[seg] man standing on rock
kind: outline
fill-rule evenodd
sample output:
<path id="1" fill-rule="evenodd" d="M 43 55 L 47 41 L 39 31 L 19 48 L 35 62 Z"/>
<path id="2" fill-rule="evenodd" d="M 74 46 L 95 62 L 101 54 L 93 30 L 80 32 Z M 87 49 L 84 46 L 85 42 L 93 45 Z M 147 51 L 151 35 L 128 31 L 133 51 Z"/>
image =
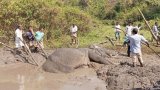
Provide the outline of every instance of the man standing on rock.
<path id="1" fill-rule="evenodd" d="M 141 48 L 141 42 L 142 42 L 146 43 L 149 48 L 149 44 L 147 40 L 142 36 L 138 34 L 138 29 L 137 28 L 133 28 L 132 33 L 134 35 L 129 36 L 128 38 L 130 42 L 130 48 L 131 56 L 133 61 L 133 65 L 135 68 L 136 64 L 136 60 L 137 62 L 136 58 L 137 56 L 139 63 L 140 61 L 140 66 L 143 67 L 143 62 Z"/>
<path id="2" fill-rule="evenodd" d="M 22 41 L 23 41 L 23 37 L 22 36 L 23 32 L 22 29 L 22 25 L 18 25 L 16 30 L 15 33 L 15 42 L 16 48 L 23 48 L 24 45 Z"/>
<path id="3" fill-rule="evenodd" d="M 29 26 L 29 31 L 27 33 L 27 39 L 29 40 L 29 44 L 30 48 L 32 46 L 34 46 L 34 34 L 32 26 Z"/>
<path id="4" fill-rule="evenodd" d="M 41 46 L 42 50 L 44 48 L 43 41 L 44 34 L 43 29 L 44 31 L 43 27 L 39 27 L 39 29 L 35 34 L 35 38 L 37 43 L 36 46 L 35 51 L 38 51 L 38 47 L 39 49 Z"/>

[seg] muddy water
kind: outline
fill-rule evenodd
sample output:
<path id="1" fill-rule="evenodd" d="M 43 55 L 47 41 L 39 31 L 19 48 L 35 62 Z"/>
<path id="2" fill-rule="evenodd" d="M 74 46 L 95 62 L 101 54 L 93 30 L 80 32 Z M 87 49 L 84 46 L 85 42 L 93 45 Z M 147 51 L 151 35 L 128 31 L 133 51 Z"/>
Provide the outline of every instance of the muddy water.
<path id="1" fill-rule="evenodd" d="M 75 71 L 72 73 L 67 74 L 61 73 L 60 74 L 48 73 L 41 70 L 36 71 L 36 67 L 28 64 L 20 63 L 14 63 L 16 64 L 11 64 L 1 65 L 0 68 L 0 90 L 106 90 L 104 82 L 97 78 L 95 71 L 92 69 L 87 68 L 79 69 Z"/>

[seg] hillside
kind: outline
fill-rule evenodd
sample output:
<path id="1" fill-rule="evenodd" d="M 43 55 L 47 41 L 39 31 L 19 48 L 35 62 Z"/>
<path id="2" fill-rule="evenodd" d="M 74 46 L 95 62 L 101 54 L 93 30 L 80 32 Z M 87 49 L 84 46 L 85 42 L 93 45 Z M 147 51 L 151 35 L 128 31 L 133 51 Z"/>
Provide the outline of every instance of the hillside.
<path id="1" fill-rule="evenodd" d="M 126 2 L 123 0 L 117 0 L 119 1 L 113 0 L 68 0 L 1 0 L 0 3 L 0 36 L 5 36 L 5 38 L 7 42 L 6 43 L 9 41 L 13 42 L 14 38 L 14 31 L 17 24 L 21 23 L 23 25 L 25 32 L 31 24 L 31 26 L 33 26 L 35 31 L 40 26 L 44 27 L 45 29 L 45 38 L 44 40 L 47 47 L 66 47 L 66 46 L 70 40 L 69 33 L 69 29 L 71 24 L 75 23 L 78 27 L 79 31 L 78 34 L 80 41 L 80 46 L 85 46 L 91 44 L 91 43 L 100 42 L 104 40 L 106 35 L 110 35 L 113 32 L 113 30 L 111 26 L 115 21 L 119 21 L 122 25 L 125 25 L 128 19 L 133 21 L 134 22 L 143 22 L 142 18 L 139 13 L 138 14 L 137 7 L 138 7 L 142 10 L 148 21 L 149 19 L 151 23 L 152 26 L 154 21 L 159 20 L 160 16 L 160 8 L 159 1 L 157 0 L 144 0 L 146 1 L 138 0 L 127 0 Z"/>

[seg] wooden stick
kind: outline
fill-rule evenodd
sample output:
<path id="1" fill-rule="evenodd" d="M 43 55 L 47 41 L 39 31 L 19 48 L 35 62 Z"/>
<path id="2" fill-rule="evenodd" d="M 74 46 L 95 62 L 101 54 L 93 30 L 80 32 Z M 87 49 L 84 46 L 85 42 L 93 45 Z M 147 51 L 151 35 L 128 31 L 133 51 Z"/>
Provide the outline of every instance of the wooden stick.
<path id="1" fill-rule="evenodd" d="M 146 20 L 143 14 L 139 8 L 137 8 L 144 20 L 149 29 L 152 36 L 154 40 L 158 43 L 158 40 L 156 36 L 154 35 L 150 26 Z"/>
<path id="2" fill-rule="evenodd" d="M 156 55 L 160 57 L 160 56 L 153 48 L 149 47 Z"/>
<path id="3" fill-rule="evenodd" d="M 39 42 L 36 40 L 34 32 L 32 31 L 33 36 L 36 41 L 38 44 L 38 45 L 44 54 L 46 59 L 48 58 L 48 56 L 43 49 Z"/>
<path id="4" fill-rule="evenodd" d="M 110 39 L 107 35 L 106 38 L 110 41 L 113 46 L 115 46 L 115 45 L 111 39 L 111 37 Z"/>
<path id="5" fill-rule="evenodd" d="M 123 30 L 124 29 L 113 27 L 120 30 L 125 34 L 127 33 Z"/>
<path id="6" fill-rule="evenodd" d="M 151 50 L 158 56 L 160 57 L 160 56 L 154 49 L 149 46 L 148 47 L 145 43 L 141 43 L 145 45 Z"/>
<path id="7" fill-rule="evenodd" d="M 103 44 L 109 42 L 107 41 L 103 42 L 97 44 Z"/>
<path id="8" fill-rule="evenodd" d="M 19 38 L 22 43 L 23 43 L 25 48 L 27 49 L 26 53 L 30 56 L 31 56 L 31 58 L 34 62 L 36 65 L 36 66 L 40 66 L 39 65 L 33 57 L 29 48 L 28 47 L 28 46 L 25 41 L 24 41 L 20 38 Z"/>
<path id="9" fill-rule="evenodd" d="M 39 44 L 38 45 L 44 54 L 46 59 L 48 58 L 47 54 L 45 52 L 42 47 L 38 41 L 35 41 Z"/>
<path id="10" fill-rule="evenodd" d="M 6 47 L 12 49 L 13 49 L 13 48 L 1 42 L 0 43 L 1 44 Z"/>

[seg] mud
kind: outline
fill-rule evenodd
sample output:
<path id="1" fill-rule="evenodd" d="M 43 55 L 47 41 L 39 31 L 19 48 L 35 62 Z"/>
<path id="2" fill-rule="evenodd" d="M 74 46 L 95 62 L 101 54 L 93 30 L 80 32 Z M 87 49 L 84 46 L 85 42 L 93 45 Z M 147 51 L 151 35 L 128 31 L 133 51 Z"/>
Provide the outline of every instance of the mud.
<path id="1" fill-rule="evenodd" d="M 160 80 L 160 67 L 159 62 L 160 64 L 160 60 L 157 56 L 153 55 L 145 55 L 143 56 L 145 64 L 145 66 L 144 67 L 140 67 L 138 61 L 137 63 L 137 67 L 133 67 L 132 64 L 132 60 L 129 58 L 123 56 L 119 56 L 119 57 L 120 58 L 116 59 L 111 60 L 120 64 L 116 65 L 111 65 L 105 66 L 101 68 L 97 71 L 97 75 L 98 77 L 106 82 L 107 90 L 153 90 L 150 88 L 159 88 L 157 89 L 152 89 L 155 90 L 160 90 L 158 83 Z"/>
<path id="2" fill-rule="evenodd" d="M 156 88 L 160 88 L 160 64 L 159 66 L 160 61 L 159 57 L 153 54 L 148 55 L 146 54 L 143 55 L 145 65 L 144 67 L 140 67 L 138 61 L 137 63 L 137 67 L 132 67 L 132 62 L 131 58 L 127 57 L 125 53 L 121 53 L 116 57 L 109 58 L 110 61 L 114 63 L 114 65 L 108 65 L 98 64 L 93 62 L 93 66 L 90 67 L 92 68 L 79 68 L 74 71 L 70 73 L 65 74 L 63 73 L 51 73 L 45 72 L 40 68 L 34 65 L 28 63 L 25 59 L 25 53 L 20 53 L 15 55 L 15 53 L 14 53 L 8 49 L 4 48 L 0 48 L 0 90 L 160 90 L 160 89 L 156 89 Z M 33 56 L 38 63 L 42 63 L 45 59 L 42 55 L 41 53 L 32 53 Z M 54 50 L 46 50 L 47 54 L 51 54 Z M 155 89 L 148 89 L 150 88 L 154 88 Z"/>
<path id="3" fill-rule="evenodd" d="M 6 48 L 1 48 L 0 51 L 0 65 L 14 63 L 16 61 L 16 57 L 13 55 L 11 50 Z"/>
<path id="4" fill-rule="evenodd" d="M 80 68 L 71 73 L 66 74 L 62 73 L 57 74 L 55 73 L 50 73 L 44 72 L 40 67 L 38 70 L 38 67 L 34 65 L 30 64 L 26 62 L 21 61 L 20 59 L 24 58 L 20 56 L 19 55 L 22 55 L 22 53 L 18 55 L 18 56 L 16 55 L 15 55 L 6 49 L 0 49 L 1 50 L 0 55 L 0 62 L 1 60 L 0 67 L 0 90 L 88 90 L 89 87 L 90 89 L 91 90 L 106 90 L 106 83 L 98 78 L 97 77 L 95 70 L 91 68 Z M 40 63 L 41 62 L 45 59 L 40 53 L 32 53 L 32 54 L 36 61 Z M 49 53 L 47 54 L 52 53 L 53 50 L 48 50 L 45 52 Z M 19 59 L 17 62 L 17 58 Z"/>

